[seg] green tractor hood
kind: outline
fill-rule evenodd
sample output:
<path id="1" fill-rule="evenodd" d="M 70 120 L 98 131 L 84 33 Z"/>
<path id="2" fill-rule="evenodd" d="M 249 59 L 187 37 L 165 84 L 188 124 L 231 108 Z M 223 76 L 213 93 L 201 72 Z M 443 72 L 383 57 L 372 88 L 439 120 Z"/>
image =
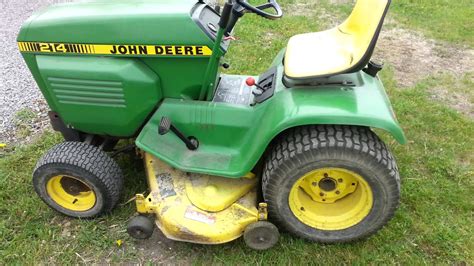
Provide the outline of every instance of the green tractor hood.
<path id="1" fill-rule="evenodd" d="M 216 24 L 220 16 L 208 6 L 195 0 L 99 0 L 93 1 L 52 5 L 36 13 L 24 23 L 18 37 L 18 46 L 26 63 L 31 71 L 51 110 L 57 113 L 67 126 L 79 131 L 94 134 L 118 137 L 133 137 L 164 98 L 176 98 L 197 99 L 214 42 L 210 29 L 206 25 L 212 23 Z"/>
<path id="2" fill-rule="evenodd" d="M 88 43 L 109 44 L 159 44 L 163 45 L 172 44 L 182 45 L 193 44 L 211 44 L 211 40 L 199 27 L 193 20 L 191 15 L 197 2 L 196 0 L 131 0 L 103 1 L 91 1 L 76 3 L 57 4 L 39 11 L 26 21 L 22 28 L 17 41 L 28 42 Z"/>

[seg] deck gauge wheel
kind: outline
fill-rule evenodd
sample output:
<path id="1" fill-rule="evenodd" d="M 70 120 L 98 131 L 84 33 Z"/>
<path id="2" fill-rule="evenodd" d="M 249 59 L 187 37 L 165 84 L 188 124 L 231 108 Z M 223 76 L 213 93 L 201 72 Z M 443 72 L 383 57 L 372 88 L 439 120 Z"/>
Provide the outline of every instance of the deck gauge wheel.
<path id="1" fill-rule="evenodd" d="M 264 221 L 259 221 L 247 226 L 244 232 L 244 241 L 247 246 L 255 250 L 266 250 L 271 248 L 278 242 L 279 238 L 279 232 L 276 226 L 270 222 Z"/>
<path id="2" fill-rule="evenodd" d="M 136 239 L 148 239 L 153 234 L 154 228 L 154 223 L 149 218 L 142 215 L 138 215 L 140 216 L 133 217 L 130 221 L 127 227 L 127 231 L 130 236 Z"/>

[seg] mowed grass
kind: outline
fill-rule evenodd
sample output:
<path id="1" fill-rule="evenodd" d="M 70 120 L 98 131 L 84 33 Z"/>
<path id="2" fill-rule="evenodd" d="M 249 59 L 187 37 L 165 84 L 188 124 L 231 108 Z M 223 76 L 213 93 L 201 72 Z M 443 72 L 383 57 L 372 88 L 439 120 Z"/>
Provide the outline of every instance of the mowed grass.
<path id="1" fill-rule="evenodd" d="M 72 263 L 143 262 L 147 261 L 172 263 L 177 260 L 182 263 L 211 264 L 344 264 L 474 264 L 474 234 L 473 230 L 474 192 L 473 168 L 474 140 L 474 122 L 432 98 L 429 90 L 436 85 L 449 87 L 452 79 L 444 77 L 429 77 L 412 88 L 398 90 L 389 65 L 381 74 L 396 113 L 409 141 L 408 145 L 400 145 L 384 132 L 377 131 L 388 144 L 397 159 L 402 178 L 402 195 L 400 207 L 392 221 L 378 233 L 366 240 L 350 244 L 326 245 L 312 243 L 284 234 L 276 247 L 266 252 L 258 252 L 247 249 L 241 239 L 225 245 L 209 246 L 179 243 L 163 249 L 163 243 L 156 243 L 158 254 L 140 250 L 142 242 L 130 239 L 125 230 L 128 218 L 134 214 L 134 204 L 123 204 L 135 194 L 146 190 L 145 176 L 140 162 L 127 154 L 117 158 L 126 175 L 126 189 L 119 205 L 112 214 L 93 220 L 78 220 L 65 217 L 51 210 L 35 195 L 31 182 L 31 173 L 38 158 L 53 145 L 62 140 L 58 134 L 46 133 L 33 144 L 5 151 L 0 159 L 0 264 Z M 249 14 L 240 22 L 236 34 L 239 38 L 229 52 L 227 61 L 231 63 L 230 72 L 256 74 L 266 69 L 278 51 L 284 47 L 288 38 L 296 33 L 321 30 L 330 23 L 317 18 L 324 14 L 317 4 L 304 4 L 311 12 L 295 12 L 278 21 L 267 21 Z M 284 10 L 298 10 L 306 1 L 289 1 L 282 1 Z M 322 3 L 328 13 L 337 10 L 328 3 Z M 148 249 L 153 249 L 154 243 L 148 242 Z M 116 240 L 122 240 L 123 244 L 118 246 Z"/>
<path id="2" fill-rule="evenodd" d="M 474 0 L 459 0 L 455 1 L 449 0 L 394 0 L 391 11 L 395 14 L 395 18 L 405 26 L 414 28 L 423 31 L 430 37 L 460 44 L 464 44 L 474 48 Z"/>

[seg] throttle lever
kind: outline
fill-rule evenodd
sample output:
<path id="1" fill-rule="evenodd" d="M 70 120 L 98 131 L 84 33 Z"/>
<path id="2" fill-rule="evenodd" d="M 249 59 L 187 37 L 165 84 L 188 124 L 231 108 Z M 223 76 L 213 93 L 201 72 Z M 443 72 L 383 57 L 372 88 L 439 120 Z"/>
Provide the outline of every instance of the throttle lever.
<path id="1" fill-rule="evenodd" d="M 259 96 L 263 94 L 266 90 L 262 87 L 256 83 L 255 79 L 252 77 L 250 77 L 246 79 L 246 85 L 250 87 L 254 86 L 259 90 L 256 90 L 252 91 L 252 94 L 256 96 Z"/>
<path id="2" fill-rule="evenodd" d="M 265 91 L 265 89 L 256 83 L 255 79 L 252 77 L 250 77 L 246 79 L 246 84 L 250 87 L 254 86 L 263 91 Z"/>

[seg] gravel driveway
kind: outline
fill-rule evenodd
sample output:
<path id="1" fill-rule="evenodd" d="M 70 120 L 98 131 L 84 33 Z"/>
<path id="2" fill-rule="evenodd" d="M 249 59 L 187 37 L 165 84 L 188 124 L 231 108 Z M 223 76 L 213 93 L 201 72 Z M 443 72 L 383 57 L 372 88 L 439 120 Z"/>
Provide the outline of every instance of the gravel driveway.
<path id="1" fill-rule="evenodd" d="M 47 111 L 48 109 L 39 90 L 19 52 L 16 43 L 16 37 L 23 22 L 35 11 L 54 3 L 65 2 L 68 1 L 48 0 L 18 1 L 12 0 L 0 0 L 0 44 L 2 48 L 0 54 L 0 143 L 9 143 L 14 145 L 18 142 L 28 141 L 30 137 L 41 131 L 44 128 L 48 126 Z M 27 113 L 28 119 L 21 121 L 23 127 L 27 127 L 29 133 L 27 136 L 17 134 L 19 123 L 15 117 L 18 112 L 22 110 Z"/>

